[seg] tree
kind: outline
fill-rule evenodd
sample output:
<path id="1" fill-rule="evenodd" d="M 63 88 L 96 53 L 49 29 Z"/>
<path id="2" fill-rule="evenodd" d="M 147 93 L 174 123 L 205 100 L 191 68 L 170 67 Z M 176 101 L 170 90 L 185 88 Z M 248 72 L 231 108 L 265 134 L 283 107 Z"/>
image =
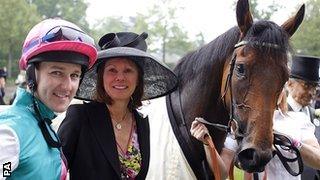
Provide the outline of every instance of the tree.
<path id="1" fill-rule="evenodd" d="M 265 9 L 258 10 L 258 0 L 251 0 L 250 3 L 251 11 L 255 19 L 259 19 L 270 20 L 271 16 L 280 9 L 283 7 L 281 6 L 274 1 L 276 0 L 273 0 L 271 4 Z"/>
<path id="2" fill-rule="evenodd" d="M 13 60 L 19 58 L 21 54 L 21 50 L 24 39 L 31 28 L 35 23 L 39 21 L 40 18 L 37 13 L 35 6 L 27 4 L 25 0 L 1 0 L 0 3 L 0 43 L 1 54 L 5 57 L 2 58 L 7 59 L 7 64 L 8 76 L 11 77 L 12 75 L 12 68 L 17 69 L 18 63 L 13 64 Z"/>
<path id="3" fill-rule="evenodd" d="M 98 20 L 96 24 L 94 24 L 94 30 L 92 30 L 92 35 L 97 42 L 98 42 L 99 38 L 108 33 L 114 32 L 127 31 L 128 31 L 129 27 L 129 24 L 125 22 L 124 21 L 122 17 L 116 16 L 114 17 L 109 17 Z"/>
<path id="4" fill-rule="evenodd" d="M 173 59 L 175 55 L 176 56 L 181 56 L 195 47 L 195 43 L 188 40 L 187 32 L 183 30 L 183 28 L 177 22 L 176 14 L 182 7 L 176 7 L 172 5 L 173 1 L 171 0 L 162 0 L 151 8 L 145 17 L 145 21 L 147 22 L 151 42 L 150 51 L 162 55 L 162 61 L 165 62 L 170 55 Z"/>
<path id="5" fill-rule="evenodd" d="M 302 24 L 298 30 L 293 37 L 293 46 L 297 53 L 316 56 L 320 56 L 320 35 L 319 37 L 320 31 L 319 27 L 320 25 L 320 10 L 319 12 L 320 6 L 320 1 L 318 0 L 309 0 L 306 4 L 306 12 L 304 20 Z"/>
<path id="6" fill-rule="evenodd" d="M 259 7 L 258 0 L 249 0 L 250 10 L 255 21 L 256 20 L 262 20 L 262 19 L 266 20 L 270 20 L 271 16 L 280 9 L 283 8 L 282 6 L 277 3 L 276 2 L 275 0 L 271 1 L 273 2 L 266 7 L 268 8 L 260 9 Z M 237 1 L 235 1 L 233 5 L 235 10 Z"/>
<path id="7" fill-rule="evenodd" d="M 146 21 L 148 18 L 147 16 L 140 13 L 136 13 L 138 14 L 134 17 L 130 17 L 130 22 L 132 27 L 132 31 L 134 32 L 141 33 L 149 30 L 150 27 L 149 26 L 148 22 Z"/>
<path id="8" fill-rule="evenodd" d="M 88 32 L 90 31 L 88 22 L 86 21 L 86 17 L 85 13 L 87 9 L 88 5 L 83 1 L 85 0 L 28 0 L 29 3 L 37 6 L 37 9 L 42 18 L 45 18 L 60 17 L 64 19 L 75 23 L 81 27 L 84 30 Z"/>
<path id="9" fill-rule="evenodd" d="M 196 42 L 195 40 L 196 47 L 200 47 L 204 45 L 205 44 L 205 40 L 204 36 L 202 32 L 201 32 L 197 34 L 196 37 Z"/>
<path id="10" fill-rule="evenodd" d="M 130 17 L 126 19 L 122 17 L 109 17 L 98 21 L 99 23 L 94 25 L 95 30 L 93 36 L 97 39 L 103 35 L 109 32 L 130 31 L 134 32 L 139 34 L 143 32 L 147 32 L 149 36 L 148 37 L 147 42 L 149 46 L 148 50 L 157 55 L 157 56 L 161 55 L 163 61 L 167 60 L 169 56 L 175 60 L 186 53 L 192 49 L 198 44 L 203 44 L 203 36 L 199 36 L 200 40 L 196 42 L 190 41 L 187 34 L 183 29 L 177 22 L 176 13 L 179 9 L 171 5 L 172 0 L 162 0 L 161 6 L 155 5 L 145 14 L 137 13 L 136 16 Z"/>

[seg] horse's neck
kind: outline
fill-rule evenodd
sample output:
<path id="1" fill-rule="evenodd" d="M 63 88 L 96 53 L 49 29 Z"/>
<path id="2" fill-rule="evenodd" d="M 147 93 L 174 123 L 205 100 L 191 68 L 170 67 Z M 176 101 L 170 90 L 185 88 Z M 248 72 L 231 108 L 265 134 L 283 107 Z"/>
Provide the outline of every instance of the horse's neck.
<path id="1" fill-rule="evenodd" d="M 195 117 L 204 117 L 207 121 L 216 123 L 227 124 L 228 118 L 228 114 L 224 108 L 222 104 L 216 104 L 212 101 L 211 103 L 206 103 L 206 105 L 201 108 L 197 107 L 198 103 L 197 98 L 192 98 L 192 95 L 188 96 L 183 96 L 184 92 L 179 93 L 176 91 L 172 93 L 171 92 L 170 96 L 172 112 L 174 119 L 180 129 L 184 128 L 184 131 L 189 131 L 191 126 L 192 121 L 194 121 Z M 211 127 L 207 127 L 214 140 L 217 150 L 219 151 L 222 149 L 224 141 L 223 140 L 225 137 L 225 132 L 219 131 Z M 193 141 L 192 140 L 193 146 L 199 153 L 199 149 L 203 147 Z M 190 135 L 187 137 L 183 137 L 186 139 L 194 139 Z M 211 101 L 208 98 L 207 101 Z M 188 100 L 190 97 L 191 101 Z"/>

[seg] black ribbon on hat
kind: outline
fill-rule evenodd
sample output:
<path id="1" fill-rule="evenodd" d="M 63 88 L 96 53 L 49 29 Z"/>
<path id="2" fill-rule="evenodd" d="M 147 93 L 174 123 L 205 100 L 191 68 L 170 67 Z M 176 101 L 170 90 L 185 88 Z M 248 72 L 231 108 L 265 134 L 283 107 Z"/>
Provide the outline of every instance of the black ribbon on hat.
<path id="1" fill-rule="evenodd" d="M 114 47 L 130 47 L 137 48 L 137 46 L 148 37 L 148 33 L 144 32 L 143 32 L 131 41 L 124 43 L 126 44 L 120 44 L 122 43 L 117 34 L 118 33 L 109 33 L 103 36 L 99 41 L 99 43 L 98 43 L 101 48 L 101 50 L 103 50 Z M 141 48 L 143 49 L 138 48 L 139 49 L 145 51 L 147 50 L 143 48 Z"/>

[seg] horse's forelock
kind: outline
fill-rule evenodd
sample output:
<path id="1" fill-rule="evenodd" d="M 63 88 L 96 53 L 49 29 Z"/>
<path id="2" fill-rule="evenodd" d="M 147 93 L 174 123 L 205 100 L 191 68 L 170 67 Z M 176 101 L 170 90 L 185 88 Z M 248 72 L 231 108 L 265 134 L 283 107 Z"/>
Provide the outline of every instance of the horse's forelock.
<path id="1" fill-rule="evenodd" d="M 264 54 L 267 53 L 272 57 L 277 57 L 281 54 L 287 54 L 288 51 L 292 51 L 289 42 L 289 37 L 286 31 L 285 31 L 279 26 L 273 22 L 269 21 L 261 20 L 256 22 L 252 25 L 252 26 L 248 31 L 244 39 L 245 40 L 249 42 L 249 45 L 253 46 L 257 45 L 254 43 L 258 42 L 260 44 L 264 43 L 268 43 L 275 44 L 279 46 L 279 48 L 267 47 L 259 48 L 260 52 Z M 250 43 L 250 42 L 255 42 L 251 44 Z M 280 58 L 275 58 L 278 59 Z"/>
<path id="2" fill-rule="evenodd" d="M 262 62 L 270 67 L 271 63 L 281 67 L 282 71 L 280 72 L 279 77 L 285 79 L 288 75 L 288 70 L 287 66 L 288 60 L 288 52 L 292 51 L 289 41 L 289 37 L 286 31 L 285 31 L 279 26 L 273 22 L 269 21 L 261 20 L 256 22 L 255 22 L 249 30 L 244 38 L 245 41 L 248 41 L 248 47 L 253 47 L 258 50 L 256 52 L 258 56 L 265 57 L 262 59 L 268 60 L 268 62 Z M 276 44 L 279 48 L 260 46 L 256 44 L 262 44 L 264 43 Z M 269 56 L 265 56 L 266 53 Z"/>

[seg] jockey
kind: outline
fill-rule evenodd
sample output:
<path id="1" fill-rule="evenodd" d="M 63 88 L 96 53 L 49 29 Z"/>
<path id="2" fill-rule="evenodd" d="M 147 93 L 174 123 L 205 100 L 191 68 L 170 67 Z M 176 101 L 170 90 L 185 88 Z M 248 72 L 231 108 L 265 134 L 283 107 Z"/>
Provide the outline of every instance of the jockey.
<path id="1" fill-rule="evenodd" d="M 61 149 L 61 144 L 56 134 L 52 129 L 50 125 L 52 119 L 56 117 L 55 112 L 62 112 L 66 110 L 74 96 L 85 71 L 93 65 L 96 60 L 97 54 L 93 39 L 81 30 L 79 27 L 72 23 L 61 19 L 46 19 L 33 27 L 25 39 L 22 49 L 22 54 L 19 64 L 21 70 L 26 70 L 28 86 L 26 90 L 22 88 L 17 89 L 17 95 L 11 107 L 0 114 L 0 173 L 4 176 L 16 179 L 65 179 L 67 171 L 66 166 Z"/>

